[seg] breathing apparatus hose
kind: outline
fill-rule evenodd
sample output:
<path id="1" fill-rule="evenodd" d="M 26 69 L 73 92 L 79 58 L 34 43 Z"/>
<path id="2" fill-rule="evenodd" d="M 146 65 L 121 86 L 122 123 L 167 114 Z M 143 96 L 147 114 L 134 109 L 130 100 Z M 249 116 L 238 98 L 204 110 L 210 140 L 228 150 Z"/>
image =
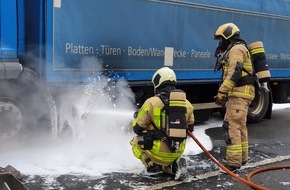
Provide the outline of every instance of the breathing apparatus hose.
<path id="1" fill-rule="evenodd" d="M 237 175 L 231 171 L 229 170 L 214 157 L 208 152 L 205 148 L 196 138 L 193 134 L 192 132 L 188 131 L 189 136 L 194 140 L 205 153 L 210 159 L 218 165 L 221 169 L 225 171 L 231 176 L 244 183 L 250 187 L 257 190 L 270 190 L 266 188 L 258 185 L 250 181 L 251 176 L 255 175 L 257 173 L 261 172 L 261 171 L 253 173 L 250 177 L 248 175 L 248 180 L 245 179 Z"/>

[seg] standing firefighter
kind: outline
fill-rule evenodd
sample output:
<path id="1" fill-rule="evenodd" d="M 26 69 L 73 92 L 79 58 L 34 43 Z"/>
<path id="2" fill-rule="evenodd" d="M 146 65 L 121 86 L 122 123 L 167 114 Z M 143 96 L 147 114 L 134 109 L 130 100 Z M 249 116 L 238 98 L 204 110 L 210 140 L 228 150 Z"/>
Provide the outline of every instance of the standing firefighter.
<path id="1" fill-rule="evenodd" d="M 217 105 L 224 106 L 226 105 L 226 111 L 223 124 L 222 126 L 226 144 L 226 161 L 225 165 L 229 170 L 234 171 L 248 162 L 248 133 L 246 124 L 247 120 L 247 115 L 249 106 L 254 97 L 255 90 L 253 77 L 250 75 L 253 73 L 253 69 L 249 52 L 246 44 L 244 40 L 240 38 L 240 30 L 234 23 L 227 23 L 218 27 L 214 34 L 214 39 L 219 41 L 219 43 L 215 54 L 218 58 L 217 65 L 217 69 L 222 69 L 223 73 L 222 77 L 223 81 L 219 88 L 216 96 L 214 97 Z"/>
<path id="2" fill-rule="evenodd" d="M 154 87 L 155 96 L 152 97 L 146 100 L 140 109 L 134 121 L 132 122 L 133 130 L 138 136 L 134 137 L 131 142 L 133 154 L 136 158 L 140 159 L 146 168 L 148 173 L 153 173 L 164 172 L 173 176 L 175 180 L 185 179 L 186 175 L 186 160 L 182 157 L 186 144 L 187 130 L 193 131 L 194 118 L 193 111 L 193 107 L 190 102 L 186 99 L 186 95 L 183 91 L 176 89 L 176 82 L 177 84 L 176 76 L 173 70 L 167 67 L 163 67 L 155 72 L 152 78 L 152 82 Z"/>

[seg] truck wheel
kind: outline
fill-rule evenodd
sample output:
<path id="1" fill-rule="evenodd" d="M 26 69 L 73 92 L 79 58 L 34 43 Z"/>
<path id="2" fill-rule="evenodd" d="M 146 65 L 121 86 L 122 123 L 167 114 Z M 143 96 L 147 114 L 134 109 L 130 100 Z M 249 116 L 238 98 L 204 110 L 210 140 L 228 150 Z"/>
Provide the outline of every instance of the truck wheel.
<path id="1" fill-rule="evenodd" d="M 1 122 L 0 127 L 0 141 L 4 141 L 15 140 L 21 138 L 21 140 L 28 139 L 34 139 L 34 137 L 39 137 L 48 136 L 47 133 L 52 134 L 53 130 L 52 128 L 55 124 L 55 122 L 52 103 L 48 101 L 53 101 L 49 97 L 47 93 L 41 85 L 39 85 L 37 74 L 33 71 L 25 67 L 20 76 L 17 80 L 5 81 L 0 81 L 0 118 Z M 39 132 L 45 132 L 43 133 L 37 133 Z"/>
<path id="2" fill-rule="evenodd" d="M 255 97 L 250 106 L 249 107 L 247 119 L 248 123 L 256 123 L 263 119 L 267 112 L 268 106 L 269 106 L 270 96 L 269 92 L 256 88 L 255 91 Z"/>
<path id="3" fill-rule="evenodd" d="M 24 108 L 22 104 L 18 100 L 19 95 L 16 94 L 20 93 L 20 91 L 14 83 L 5 81 L 1 81 L 0 86 L 0 121 L 1 119 L 0 128 L 0 140 L 8 140 L 18 135 L 23 128 L 23 123 L 27 122 L 25 120 L 26 116 L 24 116 Z"/>

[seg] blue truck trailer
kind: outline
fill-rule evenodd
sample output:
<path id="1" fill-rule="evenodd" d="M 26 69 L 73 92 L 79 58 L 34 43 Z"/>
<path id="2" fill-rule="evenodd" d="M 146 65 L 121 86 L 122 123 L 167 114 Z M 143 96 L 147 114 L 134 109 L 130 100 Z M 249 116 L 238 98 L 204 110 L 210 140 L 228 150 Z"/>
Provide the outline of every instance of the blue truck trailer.
<path id="1" fill-rule="evenodd" d="M 37 126 L 46 126 L 54 129 L 62 118 L 59 98 L 61 94 L 59 89 L 65 89 L 87 83 L 92 76 L 97 77 L 101 73 L 114 81 L 125 78 L 134 93 L 136 106 L 140 105 L 149 97 L 153 95 L 153 88 L 151 82 L 152 74 L 160 67 L 167 66 L 175 70 L 178 81 L 178 87 L 186 92 L 188 98 L 194 106 L 197 120 L 205 120 L 213 110 L 221 109 L 215 106 L 213 97 L 216 93 L 221 81 L 221 72 L 213 72 L 216 60 L 214 53 L 217 44 L 213 39 L 213 33 L 218 26 L 227 22 L 234 22 L 241 29 L 241 37 L 249 43 L 256 41 L 262 41 L 266 52 L 267 62 L 270 68 L 271 80 L 268 84 L 270 93 L 256 89 L 256 97 L 249 109 L 248 122 L 255 122 L 271 117 L 272 103 L 279 103 L 290 102 L 290 4 L 289 0 L 133 0 L 12 0 L 0 0 L 1 17 L 0 22 L 1 35 L 0 58 L 0 139 L 10 139 L 24 133 L 29 129 L 41 130 Z M 86 58 L 95 58 L 103 67 L 97 67 L 95 63 L 86 64 Z"/>

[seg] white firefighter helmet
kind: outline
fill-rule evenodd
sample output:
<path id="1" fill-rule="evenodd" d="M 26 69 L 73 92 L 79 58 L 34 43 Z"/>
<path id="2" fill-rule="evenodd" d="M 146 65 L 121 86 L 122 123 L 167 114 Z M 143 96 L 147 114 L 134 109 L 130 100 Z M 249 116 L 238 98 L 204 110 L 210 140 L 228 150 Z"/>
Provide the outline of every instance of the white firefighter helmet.
<path id="1" fill-rule="evenodd" d="M 222 37 L 226 40 L 227 40 L 233 36 L 237 34 L 240 34 L 240 30 L 239 29 L 235 24 L 231 23 L 226 23 L 221 25 L 217 28 L 217 29 L 214 34 L 214 39 L 220 39 L 218 38 Z"/>
<path id="2" fill-rule="evenodd" d="M 159 69 L 158 69 L 154 74 L 152 78 L 152 82 L 154 86 L 154 90 L 163 84 L 176 84 L 177 81 L 176 76 L 174 71 L 168 67 L 163 67 Z"/>

